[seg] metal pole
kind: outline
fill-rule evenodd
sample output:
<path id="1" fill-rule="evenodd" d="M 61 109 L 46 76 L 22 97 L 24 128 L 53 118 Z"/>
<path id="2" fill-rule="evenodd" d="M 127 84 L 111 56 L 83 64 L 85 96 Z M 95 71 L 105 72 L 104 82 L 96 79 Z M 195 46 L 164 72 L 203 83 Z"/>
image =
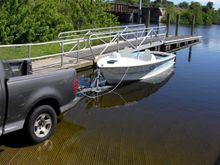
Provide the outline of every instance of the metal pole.
<path id="1" fill-rule="evenodd" d="M 94 59 L 96 59 L 95 55 L 92 49 L 91 40 L 91 31 L 89 31 L 88 36 L 88 45 L 92 54 Z"/>
<path id="2" fill-rule="evenodd" d="M 134 14 L 132 10 L 131 17 L 131 21 L 133 25 L 134 23 Z"/>
<path id="3" fill-rule="evenodd" d="M 118 33 L 117 44 L 117 52 L 119 52 L 119 34 L 121 33 Z"/>
<path id="4" fill-rule="evenodd" d="M 28 58 L 30 61 L 31 55 L 31 45 L 28 45 Z"/>
<path id="5" fill-rule="evenodd" d="M 64 45 L 62 41 L 61 43 L 61 53 L 62 51 L 61 56 L 61 68 L 63 65 L 63 61 L 64 49 Z"/>
<path id="6" fill-rule="evenodd" d="M 167 14 L 167 30 L 166 37 L 170 36 L 169 35 L 170 27 L 170 14 Z"/>
<path id="7" fill-rule="evenodd" d="M 195 21 L 195 16 L 193 14 L 192 18 L 191 31 L 191 35 L 193 36 L 194 35 L 194 31 Z"/>
<path id="8" fill-rule="evenodd" d="M 77 44 L 77 50 L 78 48 L 77 55 L 77 59 L 76 63 L 78 63 L 79 59 L 79 54 L 80 44 L 79 46 L 80 43 L 78 39 Z"/>
<path id="9" fill-rule="evenodd" d="M 151 18 L 150 13 L 150 8 L 148 8 L 147 13 L 146 26 L 147 29 L 150 25 L 150 16 Z"/>
<path id="10" fill-rule="evenodd" d="M 179 34 L 179 25 L 180 17 L 179 13 L 176 17 L 176 31 L 175 35 L 178 36 Z"/>
<path id="11" fill-rule="evenodd" d="M 92 16 L 93 8 L 93 0 L 90 0 L 90 5 L 91 5 L 90 9 L 90 13 Z M 90 28 L 93 22 L 92 18 L 90 21 Z"/>
<path id="12" fill-rule="evenodd" d="M 138 48 L 138 31 L 136 31 L 136 48 Z"/>
<path id="13" fill-rule="evenodd" d="M 138 9 L 139 13 L 138 11 L 139 21 L 140 25 L 142 22 L 142 0 L 139 0 L 139 11 Z"/>

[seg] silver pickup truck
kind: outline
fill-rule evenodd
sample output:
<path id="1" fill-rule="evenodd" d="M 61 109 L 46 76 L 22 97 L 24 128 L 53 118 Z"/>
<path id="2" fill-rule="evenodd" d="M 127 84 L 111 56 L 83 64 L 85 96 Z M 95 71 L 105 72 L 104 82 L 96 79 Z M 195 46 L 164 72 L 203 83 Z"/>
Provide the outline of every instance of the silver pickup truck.
<path id="1" fill-rule="evenodd" d="M 53 134 L 57 124 L 57 116 L 73 107 L 76 103 L 76 99 L 75 99 L 78 82 L 76 78 L 76 73 L 74 69 L 69 69 L 57 71 L 52 72 L 43 74 L 31 74 L 31 64 L 27 61 L 0 61 L 0 136 L 20 129 L 24 129 L 29 139 L 36 143 L 42 142 L 47 139 Z"/>

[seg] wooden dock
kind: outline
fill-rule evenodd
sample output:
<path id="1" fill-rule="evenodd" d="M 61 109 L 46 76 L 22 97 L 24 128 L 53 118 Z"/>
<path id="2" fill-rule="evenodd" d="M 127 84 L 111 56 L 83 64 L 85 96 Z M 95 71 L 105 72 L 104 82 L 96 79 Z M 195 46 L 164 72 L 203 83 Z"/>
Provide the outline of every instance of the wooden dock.
<path id="1" fill-rule="evenodd" d="M 61 67 L 61 56 L 52 57 L 44 59 L 36 60 L 32 61 L 33 69 L 34 73 L 45 72 L 62 69 L 70 68 L 74 68 L 77 70 L 82 70 L 84 69 L 93 67 L 95 64 L 94 55 L 98 56 L 106 46 L 108 44 L 101 44 L 103 45 L 92 46 L 92 52 L 90 48 L 88 48 L 84 49 L 78 52 L 68 54 L 63 56 L 63 64 Z M 163 42 L 157 39 L 159 38 L 154 38 L 146 39 L 143 43 L 137 50 L 142 51 L 146 49 L 162 51 L 169 52 L 174 52 L 180 49 L 184 48 L 189 47 L 201 41 L 201 36 L 179 35 L 181 36 L 172 36 L 166 37 Z M 120 51 L 120 49 L 124 49 L 126 47 L 131 47 L 131 44 L 135 46 L 139 45 L 142 40 L 140 40 L 130 39 L 129 42 L 125 41 L 119 41 L 119 43 L 114 43 L 108 46 L 108 47 L 103 55 L 108 55 L 112 52 L 117 51 L 118 47 Z M 77 56 L 79 56 L 80 57 L 77 63 Z M 161 39 L 162 41 L 162 36 Z"/>
<path id="2" fill-rule="evenodd" d="M 143 51 L 147 49 L 166 52 L 174 52 L 185 47 L 189 47 L 197 43 L 201 40 L 201 36 L 194 36 L 194 26 L 191 27 L 191 35 L 182 35 L 178 33 L 178 20 L 176 26 L 176 31 L 175 35 L 170 35 L 169 30 L 169 20 L 167 26 L 162 26 L 148 27 L 143 24 L 136 24 L 130 25 L 109 27 L 90 29 L 62 32 L 58 36 L 58 40 L 46 42 L 23 44 L 1 45 L 0 44 L 0 48 L 22 48 L 24 51 L 20 60 L 31 60 L 32 62 L 33 73 L 48 72 L 56 70 L 64 69 L 69 68 L 74 68 L 77 70 L 84 70 L 91 67 L 95 66 L 97 60 L 102 57 L 109 55 L 113 52 L 122 50 L 126 47 L 134 48 L 134 51 Z M 34 54 L 39 47 L 44 47 L 42 54 Z M 49 50 L 50 46 L 55 46 L 57 50 Z M 194 16 L 192 21 L 194 23 Z"/>

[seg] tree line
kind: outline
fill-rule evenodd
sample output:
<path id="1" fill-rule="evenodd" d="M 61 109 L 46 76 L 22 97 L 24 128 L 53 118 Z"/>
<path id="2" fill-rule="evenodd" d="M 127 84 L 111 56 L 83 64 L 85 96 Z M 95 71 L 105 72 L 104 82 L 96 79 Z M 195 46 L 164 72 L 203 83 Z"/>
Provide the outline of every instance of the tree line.
<path id="1" fill-rule="evenodd" d="M 194 22 L 198 25 L 205 25 L 220 24 L 220 9 L 216 10 L 214 8 L 214 3 L 212 2 L 207 2 L 207 4 L 206 5 L 202 5 L 198 2 L 193 2 L 189 3 L 185 2 L 182 2 L 177 5 L 174 5 L 172 2 L 168 1 L 166 1 L 170 3 L 165 3 L 163 4 L 159 3 L 161 6 L 166 8 L 166 13 L 169 13 L 171 16 L 171 23 L 174 23 L 177 14 L 180 14 L 181 17 L 180 22 L 182 24 L 188 24 L 192 21 L 191 20 L 193 14 L 196 18 L 196 22 Z M 166 20 L 165 16 L 162 20 L 164 23 Z"/>
<path id="2" fill-rule="evenodd" d="M 64 31 L 100 27 L 109 26 L 113 26 L 118 24 L 116 16 L 108 12 L 109 6 L 106 0 L 0 0 L 0 44 L 25 43 L 50 41 L 56 39 L 59 32 Z M 181 15 L 180 23 L 187 24 L 190 22 L 192 15 L 196 15 L 196 24 L 203 25 L 220 24 L 220 9 L 215 11 L 213 2 L 209 2 L 204 6 L 197 2 L 190 2 L 192 3 L 183 2 L 176 5 L 171 1 L 163 0 L 157 0 L 153 1 L 147 0 L 142 0 L 144 7 L 161 7 L 165 8 L 167 13 L 171 14 L 171 23 L 174 23 L 177 14 Z M 117 2 L 135 5 L 138 5 L 139 0 L 114 0 Z M 166 22 L 166 16 L 161 21 Z"/>
<path id="3" fill-rule="evenodd" d="M 189 3 L 184 1 L 176 5 L 171 1 L 165 0 L 157 0 L 153 1 L 147 0 L 142 0 L 143 4 L 143 6 L 148 7 L 162 7 L 166 9 L 166 13 L 162 20 L 162 22 L 166 22 L 166 15 L 169 13 L 171 17 L 171 23 L 175 23 L 176 15 L 180 13 L 181 18 L 180 23 L 183 24 L 189 24 L 193 15 L 195 15 L 196 19 L 196 24 L 199 25 L 203 25 L 220 24 L 220 9 L 216 10 L 214 8 L 214 3 L 212 2 L 207 2 L 207 4 L 206 5 L 202 5 L 198 2 L 193 2 Z M 116 0 L 113 2 L 121 3 L 125 3 L 134 5 L 138 5 L 139 1 L 140 0 Z"/>
<path id="4" fill-rule="evenodd" d="M 102 0 L 0 0 L 0 43 L 3 44 L 20 43 L 41 42 L 48 41 L 56 39 L 59 32 L 64 31 L 91 28 L 107 26 L 112 26 L 117 24 L 117 17 L 107 12 L 109 7 L 107 3 Z"/>

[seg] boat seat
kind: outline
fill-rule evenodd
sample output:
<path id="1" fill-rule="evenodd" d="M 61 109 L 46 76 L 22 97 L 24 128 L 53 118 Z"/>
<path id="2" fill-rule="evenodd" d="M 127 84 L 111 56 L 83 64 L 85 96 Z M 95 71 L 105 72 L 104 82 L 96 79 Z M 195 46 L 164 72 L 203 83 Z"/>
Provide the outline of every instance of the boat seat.
<path id="1" fill-rule="evenodd" d="M 153 54 L 150 53 L 150 50 L 146 49 L 144 53 L 145 54 L 143 54 L 139 56 L 139 60 L 148 61 L 150 61 L 154 59 L 155 58 Z"/>
<path id="2" fill-rule="evenodd" d="M 119 51 L 121 52 L 119 52 L 122 58 L 123 57 L 131 57 L 131 52 L 134 50 L 132 48 L 126 47 L 122 50 Z"/>

